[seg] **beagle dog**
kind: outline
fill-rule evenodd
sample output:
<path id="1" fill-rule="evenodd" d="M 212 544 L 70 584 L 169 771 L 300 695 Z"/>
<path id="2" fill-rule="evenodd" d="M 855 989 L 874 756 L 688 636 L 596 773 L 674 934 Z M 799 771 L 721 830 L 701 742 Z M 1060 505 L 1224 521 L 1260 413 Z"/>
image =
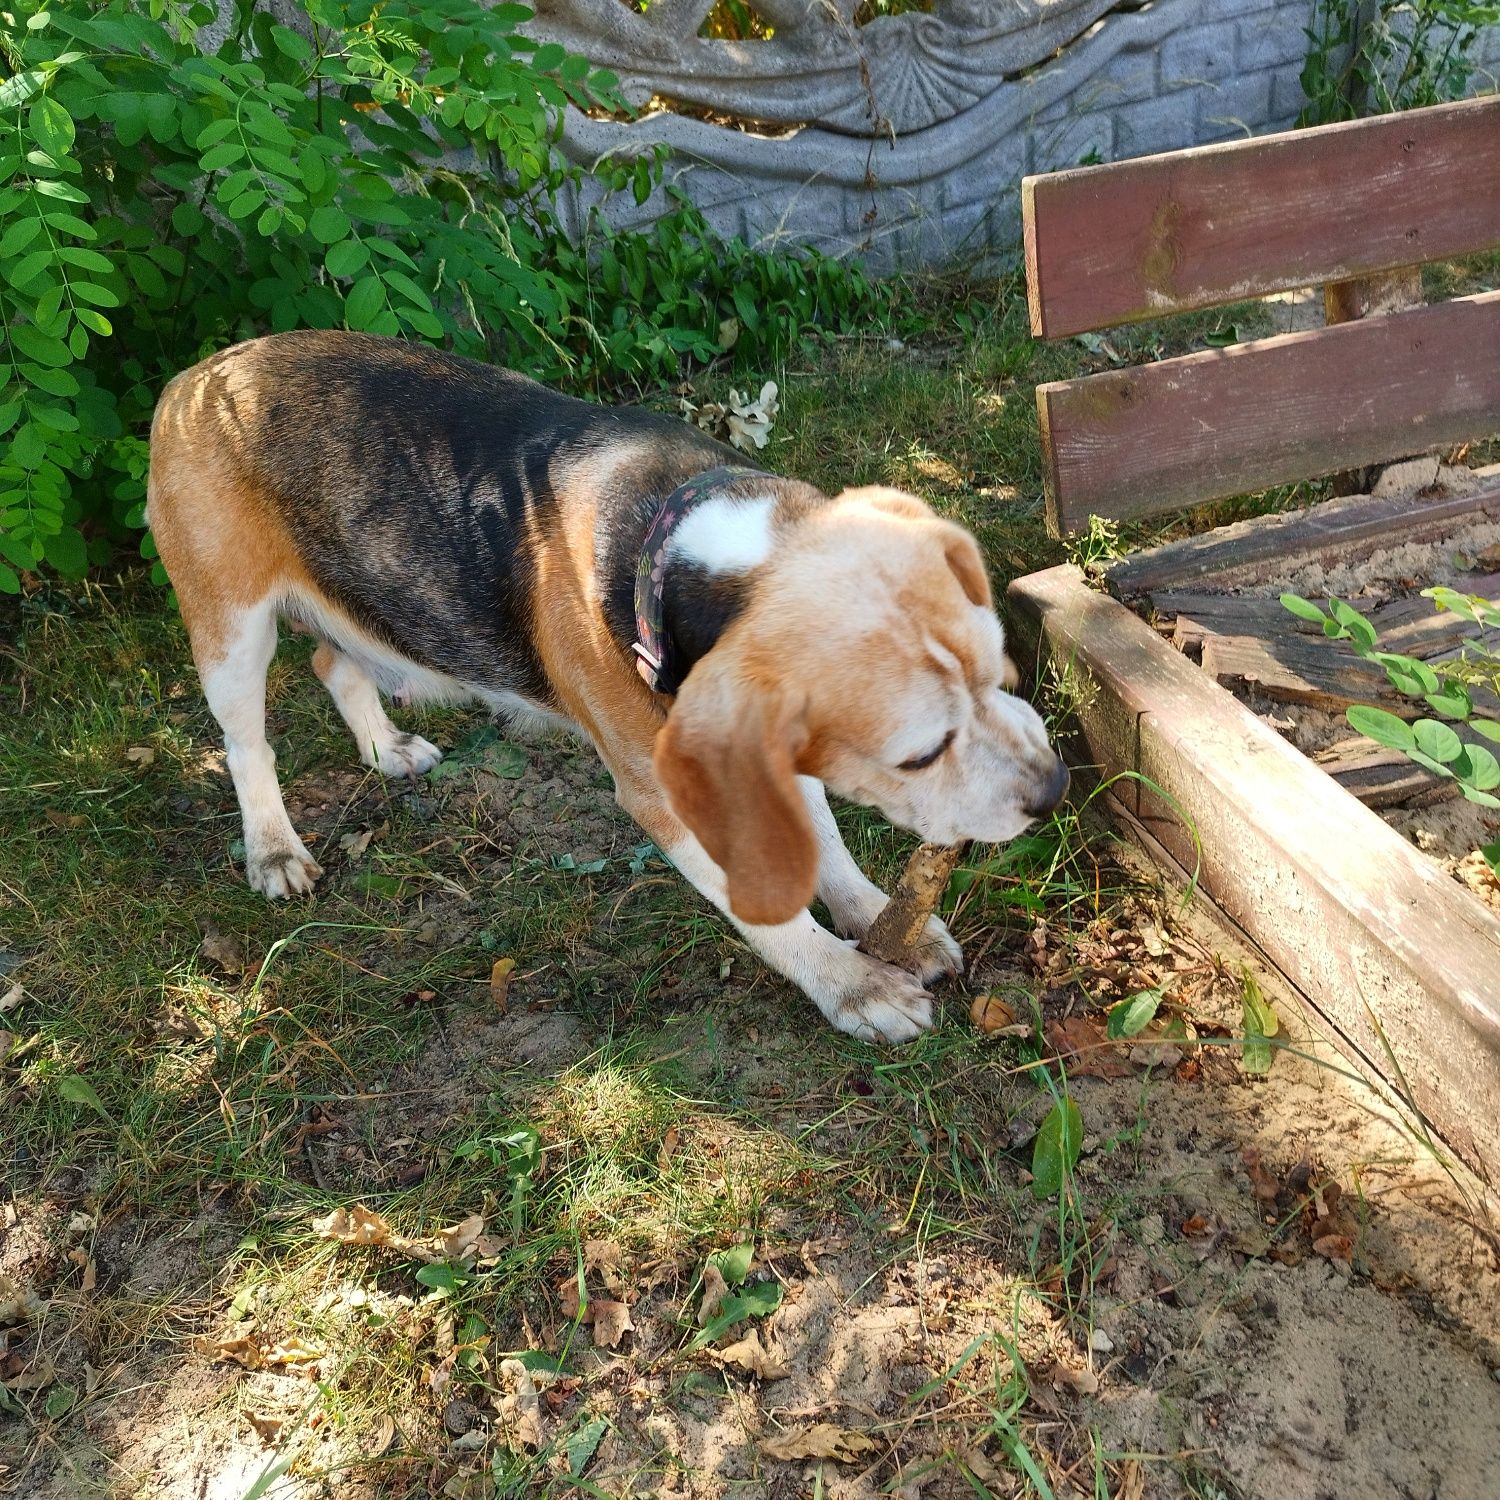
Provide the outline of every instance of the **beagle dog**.
<path id="1" fill-rule="evenodd" d="M 807 484 L 743 466 L 738 455 L 673 417 L 573 400 L 518 375 L 392 338 L 313 330 L 254 339 L 207 358 L 169 383 L 152 422 L 147 518 L 178 598 L 207 701 L 221 728 L 243 819 L 248 881 L 270 898 L 307 892 L 321 873 L 286 814 L 265 729 L 265 688 L 281 616 L 320 639 L 312 661 L 367 763 L 387 776 L 423 774 L 441 758 L 437 747 L 393 724 L 380 701 L 478 702 L 513 725 L 562 724 L 583 731 L 613 775 L 618 800 L 677 869 L 731 921 L 762 960 L 802 989 L 836 1028 L 862 1038 L 908 1041 L 933 1023 L 928 983 L 961 970 L 961 949 L 935 918 L 910 971 L 876 961 L 818 923 L 807 908 L 816 894 L 845 939 L 861 938 L 887 900 L 844 849 L 825 791 L 878 808 L 891 822 L 935 842 L 1008 840 L 1059 803 L 1069 780 L 1035 710 L 1018 696 L 980 552 L 971 535 L 905 492 L 868 486 L 829 497 Z"/>

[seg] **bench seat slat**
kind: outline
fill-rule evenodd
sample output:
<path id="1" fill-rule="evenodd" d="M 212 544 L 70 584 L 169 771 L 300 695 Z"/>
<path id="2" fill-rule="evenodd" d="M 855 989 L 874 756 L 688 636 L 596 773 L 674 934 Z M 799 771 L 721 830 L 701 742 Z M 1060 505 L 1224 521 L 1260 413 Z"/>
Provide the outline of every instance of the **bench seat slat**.
<path id="1" fill-rule="evenodd" d="M 1049 339 L 1485 250 L 1500 244 L 1500 95 L 1300 132 L 1290 132 L 1024 179 L 1023 220 L 1032 332 Z"/>
<path id="2" fill-rule="evenodd" d="M 1500 432 L 1500 291 L 1402 312 L 1039 386 L 1036 394 L 1042 427 L 1049 527 L 1055 535 L 1085 529 L 1090 514 L 1128 520 L 1395 458 Z"/>

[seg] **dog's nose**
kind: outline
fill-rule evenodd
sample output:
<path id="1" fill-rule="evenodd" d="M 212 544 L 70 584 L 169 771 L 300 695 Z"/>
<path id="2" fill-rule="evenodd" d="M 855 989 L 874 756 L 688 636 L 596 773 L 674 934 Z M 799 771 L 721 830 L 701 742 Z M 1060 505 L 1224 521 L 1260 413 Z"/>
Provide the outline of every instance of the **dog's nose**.
<path id="1" fill-rule="evenodd" d="M 1033 794 L 1023 808 L 1029 817 L 1040 819 L 1048 816 L 1060 804 L 1067 792 L 1070 784 L 1070 772 L 1059 757 L 1054 757 L 1052 767 L 1045 773 L 1045 781 L 1042 788 Z"/>

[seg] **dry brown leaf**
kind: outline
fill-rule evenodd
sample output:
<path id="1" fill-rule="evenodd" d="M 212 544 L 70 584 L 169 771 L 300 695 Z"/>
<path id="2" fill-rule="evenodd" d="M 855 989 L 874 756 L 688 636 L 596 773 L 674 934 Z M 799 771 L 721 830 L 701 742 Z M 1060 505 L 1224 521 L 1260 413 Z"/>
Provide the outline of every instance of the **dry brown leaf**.
<path id="1" fill-rule="evenodd" d="M 1096 1393 L 1099 1387 L 1098 1377 L 1090 1370 L 1073 1368 L 1055 1360 L 1037 1369 L 1037 1378 L 1051 1385 L 1054 1390 L 1081 1395 L 1091 1395 Z"/>
<path id="2" fill-rule="evenodd" d="M 720 1361 L 737 1366 L 764 1380 L 774 1380 L 783 1378 L 790 1374 L 790 1367 L 778 1357 L 769 1353 L 762 1344 L 758 1330 L 752 1330 L 747 1336 L 717 1351 L 716 1356 Z"/>
<path id="3" fill-rule="evenodd" d="M 788 1461 L 812 1458 L 854 1463 L 862 1455 L 881 1446 L 878 1442 L 865 1434 L 845 1429 L 831 1423 L 818 1423 L 806 1428 L 799 1428 L 762 1442 L 759 1450 L 767 1457 Z"/>
<path id="4" fill-rule="evenodd" d="M 508 1012 L 508 994 L 512 976 L 516 966 L 515 958 L 503 957 L 493 962 L 490 978 L 490 990 L 493 1004 L 498 1012 L 503 1015 Z"/>
<path id="5" fill-rule="evenodd" d="M 521 1441 L 533 1449 L 540 1449 L 546 1441 L 540 1399 L 531 1373 L 518 1359 L 508 1359 L 501 1362 L 500 1371 L 502 1377 L 514 1382 L 515 1394 L 501 1398 L 499 1405 L 501 1415 L 513 1429 Z"/>
<path id="6" fill-rule="evenodd" d="M 581 1304 L 579 1281 L 575 1273 L 558 1282 L 557 1287 L 561 1312 L 564 1318 L 570 1321 L 578 1319 Z"/>
<path id="7" fill-rule="evenodd" d="M 500 1241 L 484 1232 L 485 1221 L 482 1215 L 475 1213 L 459 1223 L 439 1231 L 435 1237 L 436 1247 L 442 1258 L 455 1261 L 471 1259 L 489 1259 L 499 1255 L 503 1247 Z"/>
<path id="8" fill-rule="evenodd" d="M 352 861 L 357 860 L 366 852 L 376 832 L 373 828 L 365 829 L 344 834 L 339 840 L 339 847 Z"/>
<path id="9" fill-rule="evenodd" d="M 150 766 L 156 758 L 156 753 L 153 748 L 145 746 L 131 746 L 125 750 L 125 759 L 143 769 Z"/>
<path id="10" fill-rule="evenodd" d="M 396 1424 L 394 1418 L 388 1413 L 382 1413 L 372 1427 L 369 1438 L 362 1446 L 363 1454 L 369 1458 L 379 1458 L 389 1450 L 396 1436 Z"/>
<path id="11" fill-rule="evenodd" d="M 27 1323 L 45 1305 L 33 1292 L 4 1273 L 0 1271 L 0 1325 Z"/>
<path id="12" fill-rule="evenodd" d="M 70 1262 L 83 1268 L 83 1275 L 80 1286 L 80 1292 L 85 1295 L 93 1291 L 97 1283 L 97 1271 L 94 1263 L 84 1250 L 76 1247 L 67 1252 L 67 1258 Z"/>
<path id="13" fill-rule="evenodd" d="M 1250 1179 L 1256 1199 L 1263 1204 L 1274 1205 L 1279 1197 L 1280 1184 L 1277 1178 L 1265 1168 L 1259 1149 L 1247 1146 L 1242 1152 L 1242 1159 Z"/>
<path id="14" fill-rule="evenodd" d="M 323 1218 L 313 1220 L 312 1228 L 320 1238 L 333 1239 L 348 1245 L 373 1245 L 403 1247 L 409 1242 L 393 1231 L 383 1217 L 361 1204 L 357 1204 L 352 1208 L 338 1208 Z"/>
<path id="15" fill-rule="evenodd" d="M 592 1239 L 584 1242 L 583 1249 L 584 1268 L 586 1272 L 596 1272 L 610 1291 L 618 1295 L 626 1285 L 625 1279 L 621 1272 L 621 1249 L 615 1241 L 604 1239 Z"/>
<path id="16" fill-rule="evenodd" d="M 265 1446 L 272 1447 L 279 1441 L 285 1419 L 263 1415 L 254 1411 L 246 1410 L 246 1417 L 252 1428 Z"/>
<path id="17" fill-rule="evenodd" d="M 48 822 L 60 830 L 72 830 L 86 826 L 88 820 L 86 816 L 81 814 L 68 814 L 56 809 L 45 809 L 45 816 Z"/>
<path id="18" fill-rule="evenodd" d="M 595 1345 L 608 1348 L 616 1348 L 625 1334 L 634 1330 L 629 1307 L 623 1302 L 599 1298 L 590 1301 L 591 1320 Z"/>
<path id="19" fill-rule="evenodd" d="M 310 1344 L 295 1334 L 266 1350 L 263 1357 L 268 1367 L 288 1366 L 313 1363 L 325 1357 L 327 1351 Z"/>
<path id="20" fill-rule="evenodd" d="M 248 1370 L 259 1370 L 265 1367 L 265 1357 L 258 1343 L 248 1336 L 219 1341 L 211 1346 L 211 1359 L 235 1362 Z"/>
<path id="21" fill-rule="evenodd" d="M 15 1045 L 15 1034 L 8 1030 L 0 1029 L 0 1064 L 1 1066 Z"/>
<path id="22" fill-rule="evenodd" d="M 1135 1071 L 1116 1046 L 1107 1040 L 1103 1027 L 1085 1016 L 1075 1015 L 1065 1019 L 1049 1021 L 1044 1030 L 1046 1040 L 1053 1053 L 1066 1063 L 1069 1074 L 1075 1077 L 1089 1076 L 1110 1079 L 1135 1076 Z"/>
<path id="23" fill-rule="evenodd" d="M 1338 1234 L 1330 1234 L 1321 1236 L 1313 1240 L 1312 1249 L 1319 1255 L 1348 1267 L 1352 1260 L 1353 1242 L 1349 1236 Z"/>
<path id="24" fill-rule="evenodd" d="M 658 1167 L 664 1174 L 668 1169 L 672 1158 L 678 1147 L 680 1136 L 680 1131 L 678 1127 L 672 1125 L 665 1133 L 658 1155 Z"/>
<path id="25" fill-rule="evenodd" d="M 817 1262 L 819 1258 L 838 1254 L 848 1247 L 848 1239 L 841 1237 L 807 1239 L 800 1247 L 800 1258 L 811 1275 L 821 1274 Z"/>
<path id="26" fill-rule="evenodd" d="M 210 1359 L 226 1359 L 249 1370 L 270 1370 L 287 1365 L 314 1365 L 327 1354 L 327 1349 L 319 1349 L 296 1335 L 264 1350 L 255 1338 L 223 1338 L 207 1347 Z"/>
<path id="27" fill-rule="evenodd" d="M 243 944 L 234 936 L 223 932 L 211 921 L 206 924 L 199 948 L 200 956 L 210 961 L 223 973 L 232 977 L 243 973 L 247 964 Z"/>
<path id="28" fill-rule="evenodd" d="M 1201 1215 L 1195 1214 L 1182 1222 L 1181 1231 L 1184 1236 L 1191 1237 L 1199 1237 L 1214 1232 L 1215 1226 L 1212 1220 Z"/>
<path id="29" fill-rule="evenodd" d="M 970 1008 L 970 1018 L 973 1025 L 984 1034 L 994 1034 L 1016 1025 L 1018 1018 L 1014 1008 L 1000 996 L 992 994 L 975 995 Z"/>
<path id="30" fill-rule="evenodd" d="M 23 985 L 19 982 L 14 982 L 0 997 L 0 1014 L 5 1014 L 19 1006 L 26 993 Z"/>
<path id="31" fill-rule="evenodd" d="M 440 1230 L 430 1239 L 418 1240 L 399 1234 L 379 1215 L 361 1203 L 349 1208 L 340 1208 L 313 1222 L 312 1227 L 319 1237 L 349 1245 L 380 1246 L 428 1263 L 450 1260 L 488 1259 L 498 1255 L 503 1247 L 497 1239 L 484 1233 L 483 1215 L 473 1214 L 456 1224 Z"/>
<path id="32" fill-rule="evenodd" d="M 973 1477 L 989 1488 L 992 1493 L 1000 1491 L 1005 1483 L 1000 1473 L 992 1462 L 979 1449 L 963 1449 L 955 1455 L 965 1468 L 969 1470 Z"/>
<path id="33" fill-rule="evenodd" d="M 708 1262 L 703 1275 L 703 1293 L 697 1319 L 699 1327 L 704 1327 L 717 1313 L 724 1299 L 728 1294 L 728 1288 L 721 1271 L 714 1263 Z"/>
<path id="34" fill-rule="evenodd" d="M 54 1383 L 56 1376 L 55 1368 L 49 1358 L 39 1354 L 30 1364 L 22 1366 L 13 1372 L 7 1370 L 0 1382 L 11 1392 L 29 1392 L 42 1390 Z"/>

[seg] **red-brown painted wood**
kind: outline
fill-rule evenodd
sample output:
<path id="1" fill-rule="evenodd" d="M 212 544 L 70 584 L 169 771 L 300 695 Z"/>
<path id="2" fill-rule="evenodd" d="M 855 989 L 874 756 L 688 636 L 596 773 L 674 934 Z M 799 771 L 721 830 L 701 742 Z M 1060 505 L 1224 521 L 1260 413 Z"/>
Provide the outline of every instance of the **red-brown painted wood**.
<path id="1" fill-rule="evenodd" d="M 1057 535 L 1083 528 L 1091 514 L 1127 520 L 1397 457 L 1500 432 L 1500 291 L 1347 324 L 1297 333 L 1038 387 L 1037 394 L 1045 455 L 1048 525 Z"/>
<path id="2" fill-rule="evenodd" d="M 1054 338 L 1286 290 L 1339 281 L 1500 246 L 1500 96 L 1024 179 L 1022 188 L 1026 262 L 1033 334 Z"/>

